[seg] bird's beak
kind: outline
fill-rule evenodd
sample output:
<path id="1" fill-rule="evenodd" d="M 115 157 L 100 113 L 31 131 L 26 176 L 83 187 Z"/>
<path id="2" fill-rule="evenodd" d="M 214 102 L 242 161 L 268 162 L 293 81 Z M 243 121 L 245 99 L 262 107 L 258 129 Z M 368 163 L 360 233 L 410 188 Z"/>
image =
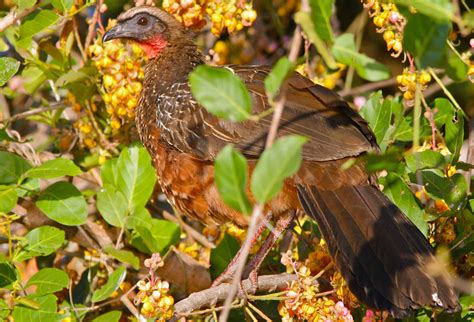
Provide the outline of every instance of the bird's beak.
<path id="1" fill-rule="evenodd" d="M 113 39 L 126 38 L 134 38 L 134 33 L 127 30 L 126 29 L 123 24 L 117 24 L 106 32 L 103 36 L 102 41 L 105 42 Z"/>

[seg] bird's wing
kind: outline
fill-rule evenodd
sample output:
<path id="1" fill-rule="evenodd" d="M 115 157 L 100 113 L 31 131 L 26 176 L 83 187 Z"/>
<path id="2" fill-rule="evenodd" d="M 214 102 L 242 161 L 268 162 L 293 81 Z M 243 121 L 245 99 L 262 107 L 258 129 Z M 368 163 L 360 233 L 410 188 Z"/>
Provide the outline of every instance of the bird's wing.
<path id="1" fill-rule="evenodd" d="M 303 148 L 303 160 L 322 161 L 334 160 L 357 155 L 376 147 L 375 139 L 366 122 L 354 111 L 334 92 L 314 83 L 297 73 L 293 73 L 288 80 L 285 106 L 279 127 L 278 135 L 298 134 L 306 137 L 310 140 Z M 205 112 L 203 116 L 207 142 L 206 147 L 207 151 L 201 154 L 213 159 L 220 149 L 227 143 L 231 143 L 247 157 L 251 159 L 258 158 L 264 149 L 266 139 L 272 119 L 272 115 L 265 116 L 257 122 L 250 121 L 240 122 L 232 122 L 220 120 Z M 264 81 L 269 72 L 269 68 L 250 66 L 229 66 L 233 71 L 244 81 L 251 95 L 253 113 L 258 114 L 270 108 L 265 92 Z"/>

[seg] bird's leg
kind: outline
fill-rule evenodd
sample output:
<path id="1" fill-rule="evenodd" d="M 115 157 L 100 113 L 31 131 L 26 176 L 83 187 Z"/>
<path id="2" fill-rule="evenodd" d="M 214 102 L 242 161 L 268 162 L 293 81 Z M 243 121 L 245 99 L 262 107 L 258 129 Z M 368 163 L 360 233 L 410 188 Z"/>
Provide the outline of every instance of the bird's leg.
<path id="1" fill-rule="evenodd" d="M 290 211 L 278 217 L 274 227 L 256 254 L 252 258 L 251 260 L 246 266 L 243 273 L 243 280 L 249 277 L 252 287 L 249 293 L 255 293 L 257 289 L 258 285 L 258 271 L 263 261 L 276 242 L 282 234 L 288 227 L 294 219 L 296 212 L 294 211 Z"/>
<path id="2" fill-rule="evenodd" d="M 229 264 L 226 268 L 213 282 L 211 287 L 217 286 L 224 282 L 228 281 L 232 279 L 236 271 L 238 265 L 236 264 L 239 262 L 242 252 L 242 246 Z M 271 216 L 271 212 L 267 217 L 263 219 L 258 228 L 253 236 L 251 241 L 251 245 L 254 245 L 267 226 L 267 223 Z"/>

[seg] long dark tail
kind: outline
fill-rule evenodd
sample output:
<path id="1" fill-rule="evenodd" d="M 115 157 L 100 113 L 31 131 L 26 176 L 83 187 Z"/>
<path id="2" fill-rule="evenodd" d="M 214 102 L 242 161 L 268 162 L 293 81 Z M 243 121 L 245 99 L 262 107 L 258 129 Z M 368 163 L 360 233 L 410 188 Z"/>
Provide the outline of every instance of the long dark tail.
<path id="1" fill-rule="evenodd" d="M 315 186 L 300 185 L 297 190 L 300 201 L 307 214 L 316 220 L 338 268 L 347 282 L 350 289 L 360 300 L 370 307 L 388 311 L 396 318 L 402 318 L 411 315 L 415 309 L 425 306 L 441 307 L 449 311 L 459 310 L 458 297 L 444 275 L 432 276 L 427 272 L 427 264 L 436 260 L 433 254 L 433 250 L 423 235 L 410 220 L 375 187 L 370 185 L 345 187 L 331 191 L 318 190 Z"/>

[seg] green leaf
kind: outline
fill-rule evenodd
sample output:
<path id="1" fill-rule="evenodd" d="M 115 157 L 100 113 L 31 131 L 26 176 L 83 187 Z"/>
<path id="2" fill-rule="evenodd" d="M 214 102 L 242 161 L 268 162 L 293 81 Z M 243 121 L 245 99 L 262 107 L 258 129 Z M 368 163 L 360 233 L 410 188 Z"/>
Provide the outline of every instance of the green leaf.
<path id="1" fill-rule="evenodd" d="M 0 186 L 0 213 L 8 213 L 14 208 L 17 203 L 18 199 L 18 194 L 15 187 L 9 186 Z"/>
<path id="2" fill-rule="evenodd" d="M 450 0 L 394 0 L 395 3 L 407 7 L 412 7 L 416 9 L 416 11 L 436 20 L 451 20 L 453 17 L 453 8 Z"/>
<path id="3" fill-rule="evenodd" d="M 88 213 L 87 210 L 87 203 L 79 190 L 73 185 L 67 182 L 58 182 L 48 187 L 41 195 L 36 203 L 37 207 L 43 211 L 47 217 L 61 224 L 69 226 L 76 226 L 84 224 L 86 222 Z"/>
<path id="4" fill-rule="evenodd" d="M 92 298 L 92 302 L 99 302 L 108 299 L 119 287 L 125 278 L 127 273 L 125 267 L 121 266 L 122 267 L 117 268 L 114 272 L 110 274 L 108 279 L 105 285 L 101 288 L 93 292 Z"/>
<path id="5" fill-rule="evenodd" d="M 389 69 L 384 65 L 369 57 L 357 51 L 353 34 L 345 33 L 336 38 L 332 50 L 335 57 L 338 61 L 346 65 L 350 65 L 354 67 L 358 75 L 364 79 L 371 81 L 378 81 L 388 79 L 390 75 Z"/>
<path id="6" fill-rule="evenodd" d="M 205 65 L 201 65 L 190 74 L 189 79 L 192 93 L 197 100 L 202 105 L 211 113 L 222 119 L 237 121 L 243 121 L 251 118 L 251 98 L 247 89 L 242 80 L 229 69 L 225 68 L 218 68 Z"/>
<path id="7" fill-rule="evenodd" d="M 264 203 L 270 200 L 278 194 L 282 187 L 285 179 L 291 176 L 298 171 L 302 160 L 301 151 L 303 146 L 308 140 L 302 136 L 292 135 L 280 138 L 273 144 L 271 148 L 265 150 L 262 154 L 254 170 L 251 181 L 251 190 L 255 197 L 260 203 Z"/>
<path id="8" fill-rule="evenodd" d="M 124 196 L 121 192 L 117 191 L 110 185 L 105 185 L 97 194 L 97 208 L 106 222 L 113 226 L 122 228 L 124 227 L 126 218 L 129 213 L 128 208 L 128 203 Z"/>
<path id="9" fill-rule="evenodd" d="M 283 83 L 287 78 L 292 73 L 294 69 L 294 64 L 286 57 L 282 57 L 284 58 L 280 58 L 264 81 L 265 90 L 268 96 L 273 99 L 278 93 Z"/>
<path id="10" fill-rule="evenodd" d="M 428 230 L 428 225 L 424 218 L 425 218 L 425 214 L 419 205 L 415 197 L 409 188 L 405 183 L 397 174 L 390 173 L 385 177 L 381 177 L 379 180 L 384 187 L 383 191 L 387 196 L 417 227 L 426 237 Z"/>
<path id="11" fill-rule="evenodd" d="M 453 154 L 452 157 L 451 162 L 457 161 L 459 157 L 460 153 L 464 140 L 464 121 L 463 116 L 461 111 L 457 111 L 456 113 L 450 114 L 453 116 L 447 118 L 445 126 L 445 136 L 446 144 L 449 150 Z"/>
<path id="12" fill-rule="evenodd" d="M 96 318 L 91 321 L 93 322 L 119 322 L 122 315 L 123 314 L 119 311 L 113 311 L 103 314 Z"/>
<path id="13" fill-rule="evenodd" d="M 118 174 L 117 172 L 118 158 L 114 158 L 107 161 L 105 163 L 101 168 L 100 175 L 102 181 L 104 186 L 107 184 L 117 187 L 117 181 Z"/>
<path id="14" fill-rule="evenodd" d="M 47 77 L 43 71 L 39 68 L 33 65 L 27 65 L 23 70 L 21 74 L 21 75 L 24 80 L 24 86 L 25 90 L 28 94 L 32 94 L 36 92 L 40 86 L 44 84 L 46 82 L 47 78 Z"/>
<path id="15" fill-rule="evenodd" d="M 18 279 L 18 276 L 16 268 L 10 263 L 6 262 L 2 262 L 4 263 L 0 263 L 0 288 L 4 288 L 10 285 Z"/>
<path id="16" fill-rule="evenodd" d="M 329 69 L 334 70 L 338 69 L 337 63 L 329 50 L 327 45 L 322 39 L 319 35 L 310 13 L 308 12 L 299 11 L 295 15 L 294 19 L 297 24 L 301 26 L 304 32 L 308 38 L 315 46 L 317 51 L 321 56 Z"/>
<path id="17" fill-rule="evenodd" d="M 35 295 L 43 295 L 57 292 L 63 289 L 68 287 L 69 283 L 69 278 L 66 272 L 55 268 L 44 268 L 30 278 L 26 286 L 27 287 L 34 285 L 38 286 L 37 287 Z"/>
<path id="18" fill-rule="evenodd" d="M 5 85 L 7 82 L 9 80 L 16 74 L 20 66 L 20 62 L 13 58 L 7 57 L 0 57 L 0 87 Z"/>
<path id="19" fill-rule="evenodd" d="M 448 75 L 452 80 L 462 82 L 460 81 L 465 81 L 467 78 L 469 67 L 458 55 L 450 51 L 448 55 L 448 58 L 447 65 L 445 68 L 446 72 Z"/>
<path id="20" fill-rule="evenodd" d="M 131 229 L 137 229 L 138 226 L 142 226 L 148 228 L 152 227 L 151 226 L 152 218 L 148 210 L 144 207 L 136 209 L 135 209 L 133 213 L 129 216 L 126 219 L 126 228 Z"/>
<path id="21" fill-rule="evenodd" d="M 446 162 L 444 156 L 440 153 L 435 151 L 429 150 L 420 152 L 416 152 L 405 157 L 408 168 L 413 172 L 417 170 L 425 169 L 430 168 L 439 168 L 444 167 Z"/>
<path id="22" fill-rule="evenodd" d="M 156 176 L 155 171 L 151 163 L 151 159 L 147 151 L 143 148 L 135 145 L 121 151 L 116 168 L 118 174 L 117 179 L 117 190 L 123 193 L 127 202 L 129 211 L 133 212 L 134 209 L 144 207 L 150 198 L 154 188 L 156 180 Z"/>
<path id="23" fill-rule="evenodd" d="M 411 142 L 413 138 L 413 120 L 412 116 L 407 116 L 402 119 L 402 120 L 396 129 L 393 136 L 393 139 L 398 141 L 407 142 Z"/>
<path id="24" fill-rule="evenodd" d="M 22 11 L 26 9 L 28 9 L 34 6 L 37 0 L 14 0 L 14 3 L 16 3 L 18 7 L 18 11 Z"/>
<path id="25" fill-rule="evenodd" d="M 42 226 L 29 231 L 25 238 L 24 250 L 20 251 L 15 257 L 15 261 L 20 261 L 28 259 L 37 256 L 46 256 L 51 254 L 61 247 L 65 240 L 65 232 L 57 228 L 49 226 Z"/>
<path id="26" fill-rule="evenodd" d="M 9 306 L 4 299 L 0 299 L 0 319 L 2 319 L 5 321 L 9 320 L 7 319 L 10 314 L 10 310 Z"/>
<path id="27" fill-rule="evenodd" d="M 417 64 L 420 68 L 433 67 L 444 67 L 446 62 L 446 43 L 450 30 L 450 26 L 449 22 L 437 22 L 424 15 L 414 14 L 416 15 L 409 15 L 407 24 L 404 31 L 403 45 L 404 49 L 413 55 Z"/>
<path id="28" fill-rule="evenodd" d="M 15 305 L 12 315 L 15 322 L 47 321 L 56 321 L 58 316 L 57 311 L 57 297 L 52 294 L 42 296 L 30 295 L 26 297 L 22 298 L 21 305 Z M 33 303 L 36 305 L 28 305 L 27 301 Z M 39 306 L 39 308 L 35 308 L 32 306 Z"/>
<path id="29" fill-rule="evenodd" d="M 366 169 L 369 173 L 373 173 L 378 172 L 385 170 L 389 172 L 401 173 L 405 170 L 405 166 L 402 162 L 403 156 L 397 149 L 392 147 L 392 148 L 387 150 L 385 153 L 381 154 L 373 152 L 370 152 L 362 156 L 363 160 L 365 161 Z"/>
<path id="30" fill-rule="evenodd" d="M 217 247 L 211 250 L 210 259 L 210 272 L 213 279 L 220 275 L 226 268 L 237 253 L 240 247 L 239 242 L 235 238 L 231 236 L 226 233 L 224 237 Z"/>
<path id="31" fill-rule="evenodd" d="M 215 182 L 220 195 L 225 203 L 241 213 L 247 214 L 251 212 L 252 208 L 246 194 L 246 186 L 248 174 L 248 168 L 247 161 L 244 156 L 234 149 L 232 145 L 227 145 L 217 156 L 215 162 Z"/>
<path id="32" fill-rule="evenodd" d="M 135 256 L 132 252 L 124 250 L 120 250 L 116 249 L 113 245 L 108 245 L 103 248 L 105 252 L 112 256 L 123 263 L 130 264 L 133 268 L 138 269 L 140 268 L 140 263 L 139 258 Z"/>
<path id="33" fill-rule="evenodd" d="M 467 195 L 467 184 L 465 178 L 460 173 L 455 174 L 451 177 L 446 178 L 440 170 L 423 170 L 421 173 L 424 186 L 429 195 L 436 199 L 443 199 L 451 209 L 456 210 L 464 203 Z"/>
<path id="34" fill-rule="evenodd" d="M 61 87 L 62 87 L 69 84 L 83 81 L 89 78 L 89 76 L 85 73 L 81 71 L 71 70 L 70 71 L 60 77 L 56 80 L 56 86 Z"/>
<path id="35" fill-rule="evenodd" d="M 143 241 L 150 251 L 154 253 L 165 253 L 171 245 L 175 244 L 179 241 L 180 233 L 180 229 L 178 224 L 166 220 L 152 219 L 150 225 L 144 226 L 139 226 L 136 228 L 143 240 Z"/>
<path id="36" fill-rule="evenodd" d="M 34 35 L 44 31 L 49 27 L 53 25 L 58 21 L 59 17 L 55 12 L 51 10 L 46 10 L 44 9 L 32 15 L 31 19 L 25 21 L 20 27 L 20 36 L 17 42 L 17 46 L 24 48 L 29 46 Z"/>
<path id="37" fill-rule="evenodd" d="M 27 161 L 13 153 L 2 151 L 0 151 L 0 184 L 6 184 L 6 185 L 18 182 L 22 175 L 24 173 L 32 167 Z"/>
<path id="38" fill-rule="evenodd" d="M 25 176 L 31 178 L 45 179 L 49 179 L 58 178 L 64 176 L 74 176 L 82 174 L 82 172 L 79 167 L 75 165 L 73 161 L 66 159 L 60 157 L 52 160 L 47 161 L 40 166 L 29 170 L 25 174 Z"/>
<path id="39" fill-rule="evenodd" d="M 315 29 L 320 38 L 325 41 L 331 41 L 333 38 L 333 34 L 330 20 L 332 13 L 332 8 L 334 4 L 334 0 L 310 0 L 311 14 Z"/>
<path id="40" fill-rule="evenodd" d="M 439 129 L 446 124 L 448 119 L 450 118 L 452 119 L 454 108 L 454 107 L 448 99 L 442 98 L 436 98 L 435 101 L 435 109 L 437 109 L 437 113 L 435 115 L 434 120 L 437 127 Z"/>
<path id="41" fill-rule="evenodd" d="M 376 137 L 377 143 L 380 145 L 383 141 L 391 123 L 392 113 L 391 102 L 387 100 L 382 103 L 383 98 L 381 91 L 380 91 L 371 96 L 371 97 L 364 105 L 361 110 L 360 113 L 365 120 L 368 121 L 370 127 L 374 133 Z"/>
<path id="42" fill-rule="evenodd" d="M 74 0 L 51 0 L 51 2 L 56 9 L 61 10 L 64 12 L 68 12 L 72 7 L 74 3 Z"/>

